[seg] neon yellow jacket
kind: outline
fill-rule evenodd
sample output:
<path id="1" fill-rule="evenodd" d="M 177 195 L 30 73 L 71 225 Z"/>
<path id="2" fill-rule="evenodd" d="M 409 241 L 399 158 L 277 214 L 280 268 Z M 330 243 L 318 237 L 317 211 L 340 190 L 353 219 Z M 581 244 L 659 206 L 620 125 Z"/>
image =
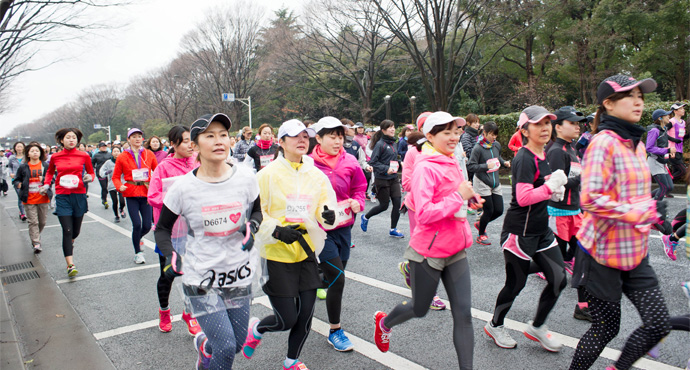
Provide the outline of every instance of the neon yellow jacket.
<path id="1" fill-rule="evenodd" d="M 294 225 L 298 222 L 286 222 L 286 216 L 287 200 L 290 195 L 303 197 L 308 204 L 307 211 L 299 215 L 304 221 L 298 224 L 309 232 L 303 237 L 318 256 L 323 248 L 326 237 L 326 233 L 320 226 L 326 229 L 334 228 L 325 224 L 321 215 L 326 205 L 330 209 L 335 209 L 337 203 L 335 193 L 326 175 L 315 166 L 312 158 L 306 155 L 302 157 L 302 163 L 297 169 L 280 154 L 277 159 L 256 174 L 260 189 L 261 206 L 263 218 L 260 228 L 255 236 L 255 240 L 260 250 L 261 256 L 269 260 L 286 263 L 293 263 L 300 262 L 308 257 L 298 242 L 288 245 L 272 237 L 276 226 Z"/>

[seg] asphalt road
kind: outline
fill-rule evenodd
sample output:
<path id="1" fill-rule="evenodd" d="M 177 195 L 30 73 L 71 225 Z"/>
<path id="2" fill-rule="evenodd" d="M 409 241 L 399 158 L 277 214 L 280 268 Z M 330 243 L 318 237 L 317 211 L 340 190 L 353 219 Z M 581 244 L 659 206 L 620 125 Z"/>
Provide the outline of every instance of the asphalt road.
<path id="1" fill-rule="evenodd" d="M 55 216 L 49 215 L 48 226 L 43 233 L 43 252 L 39 256 L 40 261 L 117 369 L 190 369 L 194 367 L 196 356 L 191 337 L 179 317 L 182 307 L 179 291 L 174 286 L 170 305 L 176 318 L 171 333 L 160 333 L 157 327 L 158 313 L 156 282 L 159 274 L 158 259 L 153 250 L 153 234 L 146 235 L 146 265 L 135 265 L 129 231 L 132 227 L 128 218 L 114 225 L 112 211 L 104 209 L 97 194 L 100 190 L 98 184 L 92 184 L 89 202 L 90 212 L 85 216 L 82 232 L 75 244 L 74 258 L 80 272 L 78 279 L 67 281 L 64 260 L 60 246 L 61 230 Z M 390 352 L 382 355 L 373 344 L 373 313 L 378 310 L 388 311 L 410 296 L 397 267 L 409 237 L 407 216 L 401 216 L 399 227 L 407 236 L 401 240 L 388 237 L 389 211 L 371 219 L 367 234 L 361 231 L 357 222 L 353 231 L 354 246 L 348 266 L 348 278 L 344 294 L 342 325 L 355 345 L 355 352 L 338 353 L 326 342 L 327 324 L 325 302 L 317 301 L 312 330 L 299 359 L 312 369 L 452 369 L 458 366 L 451 335 L 452 321 L 450 311 L 430 311 L 425 318 L 411 320 L 393 329 Z M 491 316 L 496 297 L 505 279 L 503 259 L 498 240 L 503 219 L 499 218 L 488 226 L 491 246 L 473 245 L 468 251 L 472 277 L 472 298 L 475 350 L 474 359 L 475 369 L 567 369 L 579 338 L 589 327 L 588 323 L 576 320 L 571 316 L 577 299 L 575 289 L 566 288 L 546 323 L 566 345 L 560 353 L 549 353 L 522 335 L 521 329 L 534 315 L 538 298 L 546 282 L 532 275 L 508 315 L 506 324 L 519 346 L 512 350 L 498 348 L 483 332 L 483 325 Z M 657 231 L 650 246 L 651 263 L 659 276 L 671 316 L 688 313 L 688 301 L 680 289 L 681 282 L 690 279 L 690 261 L 684 258 L 681 249 L 677 262 L 670 261 L 665 255 Z M 690 332 L 674 332 L 664 341 L 659 359 L 646 358 L 635 364 L 639 369 L 669 369 L 684 368 L 690 356 Z M 239 355 L 235 362 L 235 369 L 279 369 L 286 353 L 287 333 L 268 333 L 251 361 Z M 639 315 L 625 298 L 622 305 L 623 315 L 620 332 L 592 369 L 602 369 L 616 358 L 627 337 L 640 323 Z M 17 218 L 16 195 L 11 191 L 8 197 L 0 197 L 3 218 L 10 217 L 21 231 L 27 248 L 31 248 L 26 225 Z M 260 292 L 254 299 L 251 316 L 262 317 L 271 312 L 267 298 Z M 686 207 L 686 198 L 669 199 L 669 214 L 673 215 Z M 509 202 L 509 189 L 504 187 L 506 210 Z M 440 286 L 439 295 L 446 299 L 445 290 Z"/>

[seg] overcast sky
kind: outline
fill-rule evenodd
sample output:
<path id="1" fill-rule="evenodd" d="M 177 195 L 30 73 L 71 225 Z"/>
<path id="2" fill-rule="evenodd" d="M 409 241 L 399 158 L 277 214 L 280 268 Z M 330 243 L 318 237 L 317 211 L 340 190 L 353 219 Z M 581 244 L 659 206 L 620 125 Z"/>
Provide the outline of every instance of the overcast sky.
<path id="1" fill-rule="evenodd" d="M 118 29 L 99 32 L 96 36 L 74 42 L 64 43 L 55 51 L 47 50 L 35 58 L 34 66 L 44 65 L 56 58 L 56 54 L 63 58 L 70 58 L 35 72 L 29 72 L 17 79 L 13 89 L 12 106 L 8 112 L 0 115 L 0 136 L 5 136 L 17 125 L 30 122 L 75 99 L 82 90 L 92 85 L 115 82 L 124 87 L 131 78 L 153 69 L 163 67 L 177 55 L 180 49 L 179 44 L 182 36 L 203 20 L 205 12 L 224 3 L 231 3 L 237 0 L 133 0 L 133 4 L 124 9 L 102 9 L 98 11 L 108 12 L 108 18 L 126 26 Z M 273 15 L 273 11 L 285 7 L 298 13 L 305 0 L 261 0 L 260 4 L 264 7 L 269 18 Z"/>

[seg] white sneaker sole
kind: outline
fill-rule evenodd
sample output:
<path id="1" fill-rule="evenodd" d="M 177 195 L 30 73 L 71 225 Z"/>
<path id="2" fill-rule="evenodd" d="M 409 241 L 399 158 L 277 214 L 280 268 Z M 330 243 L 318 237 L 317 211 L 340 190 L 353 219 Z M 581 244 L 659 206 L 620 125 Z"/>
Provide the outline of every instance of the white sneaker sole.
<path id="1" fill-rule="evenodd" d="M 550 352 L 560 352 L 562 346 L 557 348 L 551 348 L 547 346 L 541 341 L 536 337 L 526 331 L 525 330 L 524 335 L 529 339 L 535 341 L 539 343 L 541 347 Z"/>
<path id="2" fill-rule="evenodd" d="M 506 349 L 513 349 L 517 347 L 517 343 L 513 346 L 506 346 L 499 343 L 494 336 L 490 333 L 486 327 L 484 327 L 484 330 L 487 335 L 491 338 L 498 347 Z"/>
<path id="3" fill-rule="evenodd" d="M 343 352 L 349 352 L 354 350 L 354 345 L 351 346 L 345 349 L 338 349 L 333 342 L 330 341 L 330 339 L 327 339 L 328 343 L 330 343 L 336 351 Z"/>

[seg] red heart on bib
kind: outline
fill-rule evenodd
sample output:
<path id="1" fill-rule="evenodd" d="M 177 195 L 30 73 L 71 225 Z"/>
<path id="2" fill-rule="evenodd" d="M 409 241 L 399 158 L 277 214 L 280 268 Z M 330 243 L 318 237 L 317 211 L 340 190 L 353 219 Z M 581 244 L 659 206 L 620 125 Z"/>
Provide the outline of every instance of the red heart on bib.
<path id="1" fill-rule="evenodd" d="M 344 208 L 346 209 L 344 210 L 347 215 L 350 215 L 350 210 L 352 209 L 348 208 Z"/>
<path id="2" fill-rule="evenodd" d="M 73 186 L 77 186 L 79 181 L 76 177 L 75 179 L 72 179 L 72 182 Z"/>
<path id="3" fill-rule="evenodd" d="M 234 214 L 230 214 L 229 216 L 230 220 L 234 223 L 237 223 L 241 216 L 241 213 L 238 213 Z"/>

